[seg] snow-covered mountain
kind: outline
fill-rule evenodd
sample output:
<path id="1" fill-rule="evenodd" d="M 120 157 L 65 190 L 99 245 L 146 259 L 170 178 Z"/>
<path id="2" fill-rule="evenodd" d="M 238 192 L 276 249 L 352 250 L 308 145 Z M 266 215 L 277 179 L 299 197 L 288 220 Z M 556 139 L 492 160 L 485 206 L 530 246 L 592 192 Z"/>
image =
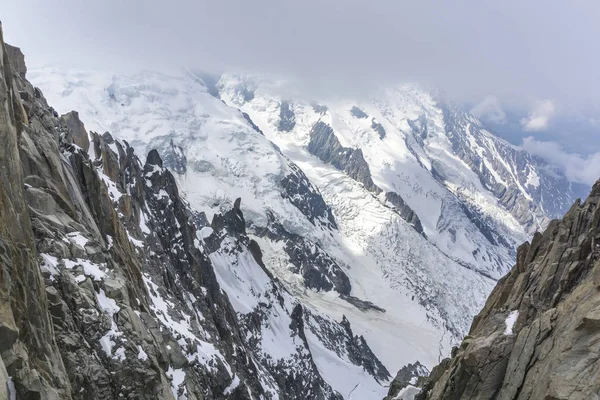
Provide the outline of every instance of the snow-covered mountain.
<path id="1" fill-rule="evenodd" d="M 494 136 L 477 120 L 438 96 L 411 85 L 379 91 L 364 99 L 335 98 L 314 100 L 285 95 L 278 84 L 231 74 L 209 80 L 191 72 L 170 76 L 154 73 L 118 77 L 100 72 L 46 68 L 28 72 L 30 81 L 41 88 L 60 114 L 76 109 L 90 131 L 109 131 L 144 155 L 156 148 L 164 166 L 173 172 L 177 185 L 193 211 L 214 221 L 197 232 L 206 247 L 218 281 L 244 325 L 261 329 L 245 331 L 263 368 L 292 371 L 304 362 L 303 371 L 318 371 L 324 392 L 330 388 L 347 398 L 383 398 L 388 372 L 417 361 L 430 368 L 460 339 L 495 283 L 512 265 L 517 244 L 562 212 L 584 191 L 538 159 Z M 231 231 L 238 211 L 243 212 L 243 225 Z M 221 225 L 219 215 L 231 219 Z"/>

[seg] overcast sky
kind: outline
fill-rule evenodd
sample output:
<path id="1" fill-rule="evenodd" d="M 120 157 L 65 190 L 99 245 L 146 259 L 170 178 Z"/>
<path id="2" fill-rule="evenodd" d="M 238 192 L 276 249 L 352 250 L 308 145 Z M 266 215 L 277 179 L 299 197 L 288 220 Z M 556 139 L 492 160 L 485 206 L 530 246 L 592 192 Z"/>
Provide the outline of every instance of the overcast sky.
<path id="1" fill-rule="evenodd" d="M 94 0 L 5 0 L 0 5 L 6 40 L 23 48 L 30 66 L 54 63 L 71 66 L 123 69 L 166 69 L 178 67 L 199 68 L 209 71 L 232 70 L 296 79 L 308 90 L 363 93 L 374 85 L 389 85 L 404 81 L 416 81 L 441 87 L 447 96 L 471 107 L 484 119 L 490 118 L 499 124 L 515 115 L 511 133 L 517 136 L 533 136 L 538 140 L 556 140 L 564 147 L 574 147 L 572 137 L 589 142 L 587 146 L 570 148 L 581 152 L 600 151 L 600 120 L 600 1 L 558 0 L 454 0 L 450 1 L 354 0 Z M 577 122 L 565 127 L 565 120 Z"/>

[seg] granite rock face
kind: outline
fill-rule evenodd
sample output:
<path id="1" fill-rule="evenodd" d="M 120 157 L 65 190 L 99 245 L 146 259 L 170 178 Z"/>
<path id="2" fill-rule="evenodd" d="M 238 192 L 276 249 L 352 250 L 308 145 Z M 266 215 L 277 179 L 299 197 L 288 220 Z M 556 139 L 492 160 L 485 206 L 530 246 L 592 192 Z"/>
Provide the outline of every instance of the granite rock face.
<path id="1" fill-rule="evenodd" d="M 90 145 L 88 134 L 83 123 L 79 118 L 79 114 L 75 111 L 71 111 L 61 117 L 61 122 L 63 122 L 65 126 L 66 130 L 65 134 L 68 136 L 65 140 L 73 143 L 78 146 L 87 151 Z"/>
<path id="2" fill-rule="evenodd" d="M 489 297 L 483 309 L 474 319 L 469 333 L 458 348 L 454 349 L 452 356 L 434 368 L 418 399 L 565 399 L 578 400 L 600 398 L 600 181 L 593 186 L 590 196 L 583 202 L 578 200 L 561 220 L 553 220 L 543 233 L 536 233 L 531 242 L 519 246 L 516 265 L 497 285 Z"/>
<path id="3" fill-rule="evenodd" d="M 24 176 L 20 161 L 19 142 L 26 139 L 22 128 L 28 123 L 19 96 L 18 76 L 13 73 L 6 48 L 0 31 L 0 156 L 0 241 L 0 345 L 2 380 L 7 381 L 7 374 L 17 387 L 17 393 L 24 398 L 39 399 L 59 399 L 71 396 L 71 390 L 64 365 L 54 336 L 54 332 L 45 292 L 45 287 L 38 263 L 38 255 L 32 222 L 26 201 Z M 56 201 L 50 196 L 43 205 L 50 208 Z M 0 387 L 0 395 L 4 395 L 8 389 L 7 385 Z"/>
<path id="4" fill-rule="evenodd" d="M 20 48 L 16 47 L 6 44 L 5 47 L 13 69 L 22 79 L 26 79 L 27 69 L 25 62 L 25 57 Z"/>

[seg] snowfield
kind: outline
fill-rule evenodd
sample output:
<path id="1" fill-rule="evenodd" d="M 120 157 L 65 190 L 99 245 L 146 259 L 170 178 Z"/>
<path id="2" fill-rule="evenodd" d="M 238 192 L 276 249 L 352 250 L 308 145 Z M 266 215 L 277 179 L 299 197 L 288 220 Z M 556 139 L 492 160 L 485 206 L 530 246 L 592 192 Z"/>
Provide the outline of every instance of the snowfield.
<path id="1" fill-rule="evenodd" d="M 233 252 L 224 241 L 222 249 L 210 255 L 218 280 L 239 315 L 247 315 L 265 302 L 272 304 L 260 338 L 261 351 L 275 362 L 303 355 L 299 338 L 290 336 L 291 315 L 296 301 L 333 322 L 348 318 L 355 335 L 361 335 L 392 375 L 402 366 L 417 361 L 430 368 L 449 353 L 451 348 L 465 333 L 497 280 L 512 267 L 516 247 L 578 194 L 564 189 L 564 178 L 543 174 L 543 164 L 485 130 L 478 121 L 413 85 L 381 91 L 367 99 L 286 99 L 278 93 L 278 85 L 231 74 L 222 75 L 214 86 L 191 72 L 169 75 L 148 72 L 130 76 L 111 75 L 103 72 L 44 68 L 27 72 L 31 81 L 41 89 L 60 114 L 76 109 L 89 131 L 108 132 L 130 143 L 143 160 L 149 150 L 157 148 L 163 159 L 173 158 L 179 188 L 194 210 L 206 213 L 209 222 L 215 214 L 229 210 L 237 197 L 242 199 L 242 208 L 250 237 L 260 245 L 265 266 L 285 288 L 282 304 L 271 298 L 273 281 L 247 251 Z M 317 336 L 318 331 L 309 330 L 306 339 L 312 358 L 324 380 L 347 399 L 383 398 L 388 392 L 384 384 L 350 361 L 344 353 L 330 350 Z M 298 235 L 330 256 L 349 278 L 353 300 L 335 290 L 321 291 L 307 287 L 304 277 L 296 271 L 284 240 L 263 234 L 275 220 L 290 234 Z M 382 193 L 375 193 L 345 171 L 309 152 L 313 125 L 320 121 L 331 127 L 341 147 L 361 150 L 371 178 Z M 335 226 L 322 214 L 307 214 L 306 193 L 290 194 L 282 183 L 286 177 L 297 174 L 296 165 L 307 180 L 299 179 L 314 199 L 322 199 L 334 217 Z M 387 191 L 398 194 L 423 224 L 422 235 L 385 199 Z M 157 314 L 167 319 L 164 300 L 155 296 L 153 305 Z M 174 394 L 185 376 L 182 371 L 171 370 Z M 183 322 L 165 321 L 181 332 L 187 332 Z M 212 228 L 202 228 L 201 239 L 210 236 Z M 85 238 L 75 235 L 70 239 L 85 246 Z M 217 351 L 205 356 L 221 358 Z"/>

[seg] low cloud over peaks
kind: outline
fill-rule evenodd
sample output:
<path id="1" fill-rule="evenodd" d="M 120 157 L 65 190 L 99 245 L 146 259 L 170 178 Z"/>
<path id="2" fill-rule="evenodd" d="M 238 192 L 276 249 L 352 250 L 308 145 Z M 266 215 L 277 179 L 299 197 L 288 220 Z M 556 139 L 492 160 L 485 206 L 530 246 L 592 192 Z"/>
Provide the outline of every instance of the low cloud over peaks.
<path id="1" fill-rule="evenodd" d="M 567 153 L 558 143 L 549 141 L 539 141 L 532 137 L 525 137 L 521 146 L 530 153 L 543 159 L 550 164 L 562 170 L 571 181 L 584 184 L 593 185 L 596 180 L 600 178 L 600 153 L 591 154 L 586 156 L 574 153 Z"/>
<path id="2" fill-rule="evenodd" d="M 542 131 L 548 129 L 549 123 L 555 112 L 555 107 L 552 101 L 548 100 L 544 100 L 542 101 L 538 101 L 527 117 L 523 118 L 521 121 L 522 128 L 526 131 Z"/>
<path id="3" fill-rule="evenodd" d="M 473 107 L 470 111 L 471 114 L 482 120 L 486 121 L 490 121 L 499 124 L 506 122 L 506 114 L 502 108 L 500 102 L 498 98 L 494 96 L 487 96 L 483 101 Z"/>

